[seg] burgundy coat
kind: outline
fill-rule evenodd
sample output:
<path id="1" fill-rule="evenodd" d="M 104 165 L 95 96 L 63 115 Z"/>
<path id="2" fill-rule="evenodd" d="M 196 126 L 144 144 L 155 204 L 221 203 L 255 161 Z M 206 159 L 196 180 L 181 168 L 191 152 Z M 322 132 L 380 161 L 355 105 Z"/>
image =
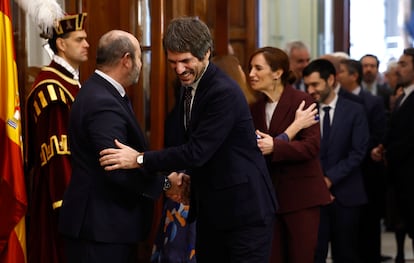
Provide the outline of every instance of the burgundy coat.
<path id="1" fill-rule="evenodd" d="M 329 191 L 323 179 L 323 172 L 319 160 L 320 138 L 320 125 L 314 125 L 299 132 L 293 140 L 288 142 L 274 137 L 284 132 L 287 127 L 294 121 L 296 110 L 301 102 L 305 99 L 306 103 L 305 108 L 315 101 L 309 95 L 301 91 L 295 89 L 290 86 L 286 86 L 276 107 L 270 123 L 270 129 L 267 129 L 265 118 L 265 111 L 266 99 L 264 96 L 251 106 L 251 111 L 256 129 L 269 134 L 274 138 L 274 152 L 270 155 L 266 156 L 267 163 L 276 192 L 280 207 L 278 213 L 286 213 L 320 205 L 328 204 L 331 200 Z"/>
<path id="2" fill-rule="evenodd" d="M 73 79 L 73 75 L 62 66 L 52 61 L 49 66 L 43 68 L 38 75 L 27 98 L 26 107 L 26 163 L 29 174 L 29 216 L 28 255 L 28 261 L 34 263 L 58 263 L 64 257 L 63 240 L 59 235 L 57 227 L 59 213 L 64 193 L 69 183 L 71 173 L 70 152 L 67 136 L 68 123 L 71 107 L 75 97 L 79 91 L 79 82 Z"/>

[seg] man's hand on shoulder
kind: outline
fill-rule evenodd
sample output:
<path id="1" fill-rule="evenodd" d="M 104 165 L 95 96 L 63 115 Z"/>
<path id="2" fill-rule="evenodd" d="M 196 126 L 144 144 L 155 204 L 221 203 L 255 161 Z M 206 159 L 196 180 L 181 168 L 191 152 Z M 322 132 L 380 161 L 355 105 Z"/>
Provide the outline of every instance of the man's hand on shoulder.
<path id="1" fill-rule="evenodd" d="M 137 162 L 137 157 L 143 154 L 126 145 L 121 143 L 115 138 L 115 144 L 117 148 L 108 148 L 101 151 L 100 154 L 101 158 L 99 159 L 101 167 L 102 165 L 106 171 L 110 171 L 118 169 L 129 169 L 140 168 L 140 166 Z"/>

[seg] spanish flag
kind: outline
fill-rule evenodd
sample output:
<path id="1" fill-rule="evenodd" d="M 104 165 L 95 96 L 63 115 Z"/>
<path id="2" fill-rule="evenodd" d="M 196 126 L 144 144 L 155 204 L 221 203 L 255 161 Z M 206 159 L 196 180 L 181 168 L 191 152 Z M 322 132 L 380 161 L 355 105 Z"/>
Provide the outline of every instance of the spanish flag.
<path id="1" fill-rule="evenodd" d="M 0 0 L 0 263 L 26 263 L 26 255 L 25 217 L 27 206 L 27 200 L 23 169 L 20 109 L 20 104 L 17 80 L 17 71 L 13 39 L 13 34 L 10 9 L 10 0 Z"/>

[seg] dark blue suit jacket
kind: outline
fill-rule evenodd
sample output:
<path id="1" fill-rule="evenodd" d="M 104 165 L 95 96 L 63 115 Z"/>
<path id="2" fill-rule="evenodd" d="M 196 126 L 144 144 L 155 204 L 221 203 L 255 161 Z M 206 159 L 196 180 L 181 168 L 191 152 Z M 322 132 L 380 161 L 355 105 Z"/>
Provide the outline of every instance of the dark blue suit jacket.
<path id="1" fill-rule="evenodd" d="M 363 183 L 363 179 L 360 167 L 362 161 L 366 153 L 369 137 L 368 125 L 365 112 L 362 105 L 338 96 L 338 99 L 333 118 L 328 147 L 321 145 L 321 161 L 325 175 L 332 181 L 331 193 L 335 196 L 336 200 L 344 206 L 357 206 L 366 203 L 367 199 Z"/>
<path id="2" fill-rule="evenodd" d="M 366 155 L 362 164 L 362 169 L 365 187 L 369 202 L 371 207 L 375 207 L 376 211 L 382 212 L 385 195 L 386 182 L 385 179 L 385 168 L 382 162 L 377 162 L 371 159 L 371 150 L 383 141 L 387 127 L 387 120 L 386 111 L 384 106 L 383 99 L 379 96 L 372 95 L 370 92 L 361 88 L 361 92 L 357 96 L 362 99 L 362 103 L 366 113 L 369 129 L 370 138 L 369 141 Z"/>
<path id="3" fill-rule="evenodd" d="M 246 100 L 238 85 L 212 63 L 210 63 L 198 85 L 193 102 L 190 126 L 187 132 L 184 131 L 183 108 L 183 102 L 180 102 L 180 127 L 176 131 L 178 135 L 185 133 L 187 137 L 186 143 L 180 146 L 168 148 L 162 151 L 146 151 L 144 157 L 144 168 L 152 170 L 180 170 L 185 169 L 190 174 L 192 190 L 190 213 L 193 217 L 196 213 L 198 220 L 203 220 L 218 229 L 226 229 L 252 223 L 260 223 L 274 215 L 277 207 L 274 191 L 267 169 L 264 158 L 257 146 L 256 137 L 252 119 Z"/>
<path id="4" fill-rule="evenodd" d="M 69 135 L 72 157 L 72 175 L 70 184 L 64 196 L 60 217 L 60 232 L 69 237 L 92 240 L 101 242 L 126 243 L 134 242 L 144 239 L 150 229 L 153 205 L 148 196 L 158 197 L 162 190 L 162 183 L 160 177 L 148 175 L 143 169 L 106 171 L 99 165 L 99 152 L 105 148 L 114 147 L 114 138 L 140 151 L 144 151 L 148 148 L 145 139 L 132 111 L 116 89 L 107 81 L 95 72 L 85 83 L 76 98 L 71 111 L 69 130 Z"/>
<path id="5" fill-rule="evenodd" d="M 362 89 L 358 95 L 362 100 L 363 105 L 366 113 L 369 126 L 370 137 L 367 154 L 370 156 L 371 149 L 375 147 L 383 141 L 386 132 L 387 126 L 387 122 L 384 104 L 382 98 L 378 96 L 373 95 L 368 91 Z"/>

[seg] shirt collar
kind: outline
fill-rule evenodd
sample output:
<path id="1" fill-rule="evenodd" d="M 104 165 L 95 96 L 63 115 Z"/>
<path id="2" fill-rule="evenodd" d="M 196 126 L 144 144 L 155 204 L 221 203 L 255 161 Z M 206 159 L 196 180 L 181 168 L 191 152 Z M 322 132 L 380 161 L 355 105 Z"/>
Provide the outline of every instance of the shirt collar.
<path id="1" fill-rule="evenodd" d="M 414 84 L 413 84 L 409 86 L 405 88 L 404 87 L 404 91 L 405 97 L 408 97 L 414 90 Z"/>
<path id="2" fill-rule="evenodd" d="M 78 69 L 74 69 L 66 60 L 61 57 L 57 55 L 54 55 L 53 57 L 53 61 L 60 65 L 70 72 L 73 76 L 73 79 L 78 80 L 79 80 L 79 71 Z"/>
<path id="3" fill-rule="evenodd" d="M 359 86 L 353 90 L 352 93 L 355 95 L 359 95 L 361 90 L 361 87 Z"/>
<path id="4" fill-rule="evenodd" d="M 119 93 L 122 97 L 124 97 L 126 93 L 125 90 L 121 84 L 108 75 L 101 71 L 97 69 L 96 68 L 95 73 L 99 75 L 112 84 L 114 87 Z"/>
<path id="5" fill-rule="evenodd" d="M 338 96 L 335 91 L 334 95 L 334 99 L 328 104 L 320 103 L 319 106 L 320 111 L 324 108 L 322 107 L 329 106 L 330 106 L 332 110 L 334 110 L 336 106 L 338 100 Z"/>
<path id="6" fill-rule="evenodd" d="M 193 94 L 195 94 L 195 92 L 201 79 L 205 73 L 209 65 L 209 61 L 208 61 L 205 68 L 204 69 L 201 75 L 198 79 L 199 80 L 195 81 L 192 85 L 189 85 L 193 88 L 192 93 Z"/>

